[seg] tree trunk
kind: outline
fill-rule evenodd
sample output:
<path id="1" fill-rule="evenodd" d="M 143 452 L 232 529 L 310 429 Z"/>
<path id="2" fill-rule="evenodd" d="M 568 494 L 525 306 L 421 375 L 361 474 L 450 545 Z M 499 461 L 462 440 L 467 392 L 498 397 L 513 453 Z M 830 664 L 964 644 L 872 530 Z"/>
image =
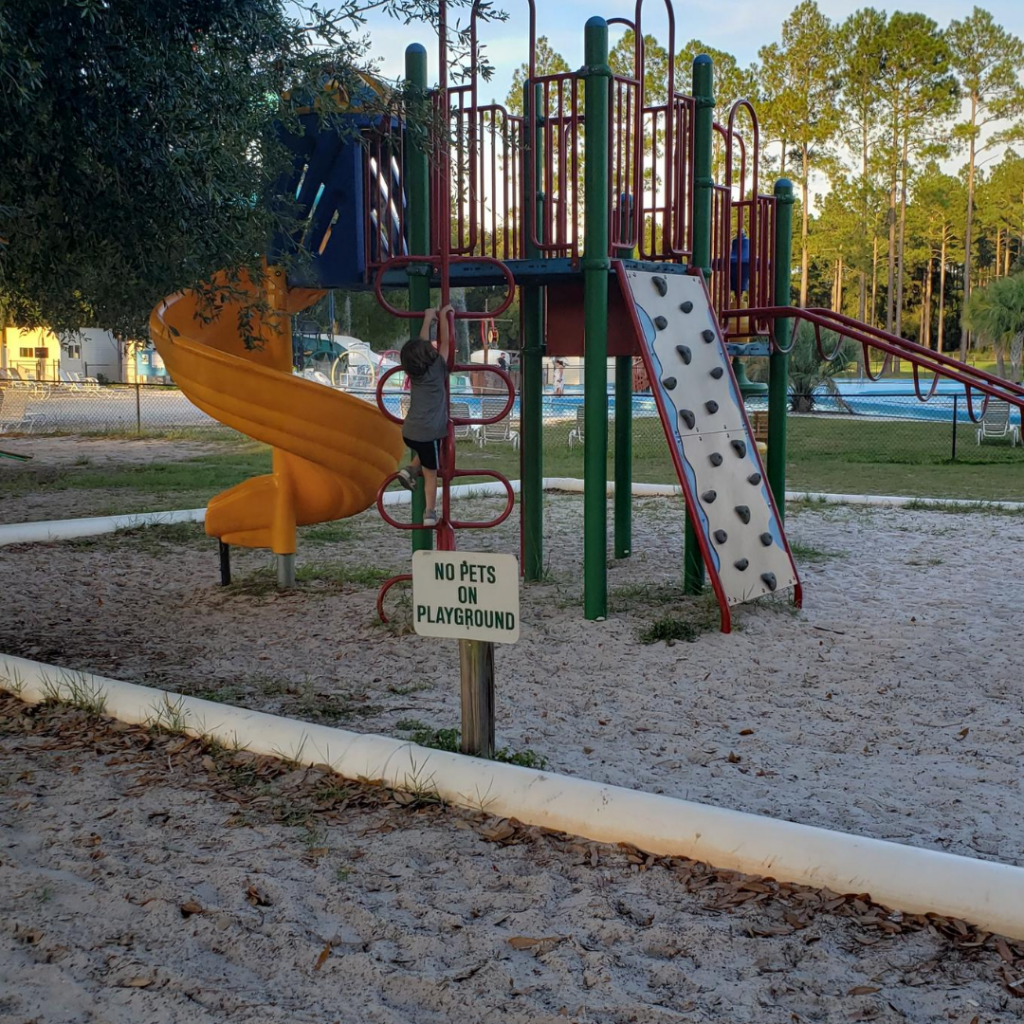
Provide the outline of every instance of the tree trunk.
<path id="1" fill-rule="evenodd" d="M 862 142 L 861 149 L 861 184 L 863 197 L 861 222 L 862 238 L 866 238 L 869 226 L 868 193 L 869 111 L 867 107 L 862 107 L 861 112 Z M 858 319 L 863 323 L 873 324 L 874 308 L 872 308 L 872 318 L 870 322 L 866 318 L 867 285 L 865 272 L 862 268 L 859 273 L 858 294 Z M 863 346 L 857 346 L 857 363 L 860 376 L 864 376 L 865 351 Z M 877 254 L 877 238 L 874 247 Z M 873 254 L 873 278 L 875 257 Z"/>
<path id="2" fill-rule="evenodd" d="M 1004 263 L 1003 276 L 1010 276 L 1011 257 L 1010 236 L 1008 229 L 1003 253 Z"/>
<path id="3" fill-rule="evenodd" d="M 895 289 L 896 229 L 896 200 L 898 173 L 898 160 L 896 155 L 899 142 L 898 125 L 894 119 L 893 130 L 893 159 L 891 171 L 888 217 L 888 269 L 886 311 L 886 331 L 891 333 L 894 325 L 893 320 Z"/>
<path id="4" fill-rule="evenodd" d="M 998 278 L 1001 270 L 1002 260 L 1002 231 L 1001 227 L 997 226 L 995 261 L 995 274 Z"/>
<path id="5" fill-rule="evenodd" d="M 456 351 L 456 361 L 460 363 L 470 363 L 470 345 L 469 324 L 467 320 L 459 319 L 456 323 L 455 339 Z M 457 312 L 467 312 L 466 288 L 452 288 L 451 293 L 451 304 Z"/>
<path id="6" fill-rule="evenodd" d="M 963 297 L 965 307 L 970 297 L 971 283 L 973 229 L 976 158 L 976 139 L 974 133 L 977 118 L 978 98 L 977 93 L 971 92 L 971 135 L 969 141 L 968 188 L 965 233 L 965 251 Z M 970 333 L 964 329 L 960 342 L 960 360 L 965 363 L 970 345 Z"/>
<path id="7" fill-rule="evenodd" d="M 940 260 L 940 283 L 937 340 L 937 351 L 943 352 L 945 348 L 944 341 L 945 302 L 947 259 L 947 237 L 944 231 L 942 240 Z"/>
<path id="8" fill-rule="evenodd" d="M 897 261 L 897 292 L 895 316 L 895 334 L 902 336 L 902 320 L 904 300 L 905 256 L 905 235 L 906 221 L 909 135 L 904 133 L 901 166 L 899 232 L 898 238 Z"/>
<path id="9" fill-rule="evenodd" d="M 920 343 L 931 349 L 931 319 L 932 297 L 932 286 L 934 255 L 930 250 L 923 291 L 921 338 Z"/>
<path id="10" fill-rule="evenodd" d="M 998 340 L 994 342 L 994 347 L 997 370 L 997 375 L 1003 379 L 1007 379 L 1004 350 L 1005 346 L 1003 340 Z"/>
<path id="11" fill-rule="evenodd" d="M 809 275 L 808 254 L 809 220 L 808 206 L 809 186 L 809 153 L 806 143 L 802 148 L 802 182 L 801 193 L 802 197 L 801 226 L 801 241 L 802 257 L 800 295 L 800 308 L 806 308 L 807 304 Z"/>
<path id="12" fill-rule="evenodd" d="M 873 236 L 872 269 L 871 295 L 870 316 L 867 322 L 872 327 L 876 326 L 877 308 L 878 270 L 878 235 Z"/>
<path id="13" fill-rule="evenodd" d="M 861 323 L 869 323 L 866 319 L 867 291 L 865 271 L 861 270 L 858 274 L 858 318 Z M 864 355 L 863 346 L 857 346 L 856 353 L 856 363 L 858 376 L 864 377 Z"/>
<path id="14" fill-rule="evenodd" d="M 842 312 L 843 300 L 843 289 L 844 261 L 841 255 L 837 262 L 835 292 L 835 302 L 833 309 L 837 312 Z"/>

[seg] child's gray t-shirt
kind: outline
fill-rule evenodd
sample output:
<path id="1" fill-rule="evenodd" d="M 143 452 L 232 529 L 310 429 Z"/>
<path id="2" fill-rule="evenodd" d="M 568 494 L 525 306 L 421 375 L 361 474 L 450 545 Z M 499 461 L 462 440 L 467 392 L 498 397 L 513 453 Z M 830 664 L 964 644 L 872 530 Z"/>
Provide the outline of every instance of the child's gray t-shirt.
<path id="1" fill-rule="evenodd" d="M 447 435 L 448 411 L 446 384 L 448 373 L 446 360 L 439 355 L 420 378 L 411 380 L 410 408 L 403 425 L 403 436 L 410 440 L 423 442 L 437 440 Z"/>

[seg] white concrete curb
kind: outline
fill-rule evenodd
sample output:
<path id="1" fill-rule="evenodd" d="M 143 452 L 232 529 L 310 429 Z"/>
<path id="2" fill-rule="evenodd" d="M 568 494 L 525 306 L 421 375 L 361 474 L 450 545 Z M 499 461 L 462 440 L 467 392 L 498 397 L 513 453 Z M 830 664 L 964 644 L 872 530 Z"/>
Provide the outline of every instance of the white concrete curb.
<path id="1" fill-rule="evenodd" d="M 150 525 L 204 521 L 206 508 L 153 512 L 100 517 L 94 517 L 0 525 L 0 546 L 13 544 L 46 542 L 92 536 Z"/>
<path id="2" fill-rule="evenodd" d="M 95 535 L 148 525 L 181 522 L 204 522 L 205 509 L 184 510 L 0 525 L 0 545 L 55 541 Z M 1024 512 L 1024 502 L 991 501 L 893 496 L 836 494 L 792 491 L 786 494 L 787 501 L 829 504 L 844 504 L 878 507 L 900 507 L 913 506 L 949 508 L 962 508 L 966 511 L 984 511 L 988 509 L 1001 511 Z M 454 496 L 471 497 L 503 496 L 506 492 L 503 484 L 496 482 L 455 485 L 450 491 Z M 683 493 L 678 485 L 642 483 L 633 483 L 632 494 L 637 497 L 679 497 Z M 543 490 L 566 493 L 583 493 L 584 481 L 574 478 L 544 478 Z M 388 506 L 401 506 L 411 503 L 411 493 L 407 491 L 388 491 L 384 503 Z M 520 493 L 520 481 L 514 480 L 509 482 L 515 494 Z M 608 482 L 607 495 L 614 495 L 614 482 Z"/>
<path id="3" fill-rule="evenodd" d="M 106 713 L 132 724 L 176 723 L 191 735 L 207 737 L 260 754 L 288 757 L 304 765 L 327 764 L 346 778 L 378 780 L 396 788 L 433 791 L 450 803 L 608 843 L 627 842 L 646 852 L 695 858 L 718 867 L 846 893 L 869 893 L 879 903 L 911 914 L 933 912 L 966 920 L 986 930 L 1024 940 L 1024 869 L 989 861 L 976 860 L 617 787 L 581 779 L 426 749 L 385 736 L 355 733 L 225 705 L 0 654 L 0 684 L 30 703 L 77 694 L 102 699 Z"/>

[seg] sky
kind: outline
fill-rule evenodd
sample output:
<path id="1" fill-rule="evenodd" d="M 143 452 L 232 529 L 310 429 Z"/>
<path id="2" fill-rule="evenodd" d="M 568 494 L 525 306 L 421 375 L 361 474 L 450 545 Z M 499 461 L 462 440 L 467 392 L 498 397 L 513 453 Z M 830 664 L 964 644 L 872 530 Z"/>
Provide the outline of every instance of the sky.
<path id="1" fill-rule="evenodd" d="M 675 5 L 677 47 L 693 37 L 734 54 L 743 65 L 756 59 L 759 47 L 779 39 L 782 22 L 796 6 L 795 0 L 681 0 Z M 635 0 L 536 0 L 538 35 L 547 35 L 555 49 L 562 53 L 573 68 L 582 64 L 583 26 L 591 15 L 633 17 Z M 495 0 L 495 6 L 509 12 L 509 22 L 482 26 L 481 36 L 496 72 L 492 82 L 480 84 L 481 100 L 505 100 L 514 70 L 527 59 L 528 37 L 527 0 Z M 437 80 L 436 36 L 423 24 L 404 25 L 379 14 L 369 17 L 367 27 L 371 40 L 371 55 L 379 59 L 385 77 L 399 77 L 403 71 L 405 46 L 412 42 L 422 42 L 429 52 L 431 81 Z M 889 11 L 897 9 L 927 13 L 943 27 L 953 19 L 964 17 L 971 8 L 962 0 L 907 0 L 896 5 L 849 0 L 817 0 L 823 13 L 838 22 L 860 7 L 871 6 Z M 1024 2 L 1020 0 L 991 0 L 983 5 L 1004 28 L 1024 38 Z M 668 39 L 665 0 L 648 0 L 643 7 L 643 32 L 653 34 L 664 44 Z"/>

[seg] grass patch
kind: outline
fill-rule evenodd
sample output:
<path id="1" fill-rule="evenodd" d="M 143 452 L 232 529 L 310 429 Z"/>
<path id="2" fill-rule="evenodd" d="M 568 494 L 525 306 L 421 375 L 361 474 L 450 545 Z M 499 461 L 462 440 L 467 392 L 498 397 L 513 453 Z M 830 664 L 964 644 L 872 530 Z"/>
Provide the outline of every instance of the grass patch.
<path id="1" fill-rule="evenodd" d="M 388 692 L 401 696 L 405 696 L 416 693 L 432 689 L 432 684 L 426 683 L 416 683 L 405 686 L 400 686 L 392 684 L 387 687 Z"/>
<path id="2" fill-rule="evenodd" d="M 127 544 L 137 551 L 159 557 L 165 557 L 171 549 L 183 547 L 197 547 L 209 544 L 213 539 L 206 536 L 202 523 L 181 522 L 177 523 L 146 525 L 88 537 L 80 537 L 56 542 L 73 548 L 86 550 L 96 548 L 111 550 Z"/>
<path id="3" fill-rule="evenodd" d="M 230 428 L 214 426 L 194 427 L 143 428 L 141 431 L 127 427 L 120 429 L 112 427 L 108 429 L 57 429 L 44 431 L 34 436 L 76 436 L 85 438 L 127 440 L 143 440 L 198 441 L 238 445 L 250 443 L 249 439 Z"/>
<path id="4" fill-rule="evenodd" d="M 56 680 L 44 675 L 41 687 L 45 703 L 60 704 L 77 709 L 95 717 L 103 715 L 105 711 L 106 692 L 91 682 L 84 673 L 61 670 L 59 676 Z"/>
<path id="5" fill-rule="evenodd" d="M 300 582 L 314 582 L 323 583 L 332 588 L 340 589 L 350 586 L 366 588 L 377 588 L 391 575 L 390 571 L 378 566 L 358 565 L 343 565 L 336 563 L 306 563 L 296 568 L 296 580 Z"/>
<path id="6" fill-rule="evenodd" d="M 675 589 L 676 599 L 668 604 L 674 604 L 670 611 L 640 626 L 637 631 L 638 642 L 649 645 L 660 642 L 672 643 L 696 641 L 702 634 L 717 631 L 720 626 L 720 611 L 714 593 L 707 589 L 701 595 L 690 598 L 683 597 L 680 590 Z M 653 588 L 656 593 L 663 588 Z"/>
<path id="7" fill-rule="evenodd" d="M 648 645 L 660 642 L 694 642 L 704 633 L 709 631 L 710 627 L 699 620 L 681 618 L 677 616 L 663 616 L 640 628 L 637 633 L 638 642 Z"/>
<path id="8" fill-rule="evenodd" d="M 461 749 L 461 733 L 459 728 L 433 728 L 416 719 L 402 719 L 396 725 L 396 730 L 410 734 L 406 738 L 417 745 L 453 753 L 459 753 Z M 495 749 L 493 760 L 500 762 L 529 768 L 542 769 L 546 766 L 546 759 L 532 750 L 512 751 L 508 748 Z"/>
<path id="9" fill-rule="evenodd" d="M 632 584 L 608 589 L 608 612 L 634 612 L 638 606 L 649 607 L 670 605 L 685 600 L 683 591 L 681 586 L 669 584 Z"/>
<path id="10" fill-rule="evenodd" d="M 209 453 L 184 460 L 127 464 L 98 470 L 87 467 L 69 467 L 55 473 L 30 473 L 4 474 L 3 491 L 9 494 L 20 494 L 36 491 L 86 490 L 110 489 L 161 495 L 190 493 L 203 496 L 204 501 L 218 492 L 252 477 L 271 472 L 271 448 L 250 441 L 244 444 L 232 444 L 229 451 Z"/>
<path id="11" fill-rule="evenodd" d="M 968 496 L 989 499 L 1024 500 L 1024 453 L 1007 445 L 975 444 L 970 424 L 959 424 L 957 458 L 952 460 L 952 424 L 904 420 L 879 420 L 868 417 L 845 418 L 823 415 L 790 417 L 788 421 L 787 483 L 790 490 L 942 497 Z M 638 482 L 676 483 L 676 477 L 660 421 L 651 417 L 633 418 L 633 479 Z M 548 421 L 543 432 L 544 475 L 583 478 L 582 446 L 568 450 L 568 432 L 574 424 Z M 482 449 L 460 442 L 460 458 L 468 465 L 497 470 L 512 478 L 519 478 L 519 454 L 506 445 L 488 445 Z M 609 480 L 614 463 L 614 431 L 609 436 L 608 462 Z"/>
<path id="12" fill-rule="evenodd" d="M 298 716 L 308 721 L 329 723 L 377 714 L 383 709 L 367 702 L 366 694 L 320 692 L 310 677 L 297 686 L 288 688 L 291 695 L 287 711 L 292 711 Z"/>
<path id="13" fill-rule="evenodd" d="M 1024 510 L 1019 510 L 1002 508 L 983 501 L 963 503 L 931 503 L 911 500 L 901 507 L 908 510 L 934 512 L 950 514 L 984 514 L 998 516 L 1020 517 L 1024 515 Z"/>
<path id="14" fill-rule="evenodd" d="M 297 566 L 295 574 L 296 584 L 319 585 L 320 589 L 339 591 L 354 588 L 366 589 L 377 588 L 391 575 L 390 571 L 377 566 L 355 565 L 321 562 L 311 562 Z M 278 591 L 276 566 L 270 564 L 241 577 L 236 577 L 228 587 L 224 588 L 226 593 L 254 597 L 263 597 Z"/>
<path id="15" fill-rule="evenodd" d="M 848 553 L 818 548 L 814 546 L 790 541 L 791 552 L 795 560 L 807 562 L 821 562 L 833 559 L 839 559 L 847 557 Z"/>
<path id="16" fill-rule="evenodd" d="M 791 416 L 788 422 L 788 483 L 791 490 L 990 499 L 1024 500 L 1024 453 L 1006 443 L 975 444 L 973 424 L 958 423 L 956 459 L 952 458 L 953 425 L 949 423 L 822 415 Z M 178 461 L 102 467 L 91 464 L 0 472 L 0 491 L 7 494 L 74 489 L 112 489 L 140 499 L 198 505 L 225 488 L 271 470 L 270 448 L 242 439 L 232 431 L 185 429 L 116 435 L 100 430 L 95 435 L 212 441 L 219 444 L 220 450 Z M 675 475 L 659 418 L 639 415 L 633 419 L 632 474 L 637 482 L 675 483 Z M 547 420 L 542 434 L 545 476 L 583 477 L 583 447 L 568 448 L 568 437 L 575 420 Z M 458 443 L 461 464 L 520 477 L 519 453 L 506 444 L 491 443 L 482 448 L 465 441 Z M 301 534 L 305 543 L 321 545 L 349 541 L 354 534 L 347 522 L 305 528 Z M 608 452 L 609 477 L 614 463 L 614 432 L 610 434 Z"/>
<path id="17" fill-rule="evenodd" d="M 351 541 L 356 533 L 348 522 L 340 521 L 301 528 L 298 532 L 300 543 L 308 545 L 321 545 Z"/>

